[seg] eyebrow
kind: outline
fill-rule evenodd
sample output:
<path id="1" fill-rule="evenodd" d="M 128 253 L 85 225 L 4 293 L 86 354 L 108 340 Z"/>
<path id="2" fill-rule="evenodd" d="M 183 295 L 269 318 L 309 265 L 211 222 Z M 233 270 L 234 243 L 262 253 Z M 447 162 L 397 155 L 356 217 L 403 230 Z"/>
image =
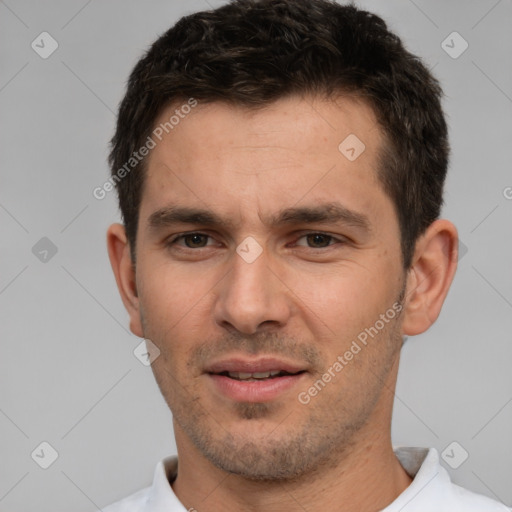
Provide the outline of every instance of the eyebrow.
<path id="1" fill-rule="evenodd" d="M 332 202 L 313 206 L 293 207 L 283 209 L 277 213 L 262 220 L 271 227 L 298 224 L 329 223 L 343 223 L 370 232 L 371 224 L 366 215 L 351 210 L 338 203 Z M 176 206 L 167 206 L 155 211 L 149 216 L 148 225 L 151 230 L 157 230 L 177 224 L 190 224 L 229 229 L 235 228 L 235 223 L 231 220 L 220 216 L 212 211 L 205 209 Z"/>

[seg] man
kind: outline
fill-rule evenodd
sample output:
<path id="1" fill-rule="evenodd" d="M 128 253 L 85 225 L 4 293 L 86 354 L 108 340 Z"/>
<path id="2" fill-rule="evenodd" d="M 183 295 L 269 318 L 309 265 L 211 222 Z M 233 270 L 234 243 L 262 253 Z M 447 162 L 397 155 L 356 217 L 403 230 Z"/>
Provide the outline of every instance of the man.
<path id="1" fill-rule="evenodd" d="M 165 459 L 156 468 L 153 486 L 109 507 L 106 511 L 319 511 L 323 510 L 407 512 L 506 511 L 506 506 L 452 484 L 434 449 L 405 448 L 393 450 L 390 433 L 392 406 L 403 337 L 425 332 L 437 318 L 457 267 L 457 231 L 451 222 L 439 219 L 448 157 L 447 129 L 440 103 L 441 88 L 422 63 L 407 51 L 377 15 L 325 0 L 239 0 L 218 9 L 185 17 L 156 41 L 132 72 L 119 115 L 110 157 L 112 180 L 117 186 L 123 221 L 108 228 L 109 256 L 134 335 L 146 338 L 154 375 L 172 413 L 178 457 Z"/>

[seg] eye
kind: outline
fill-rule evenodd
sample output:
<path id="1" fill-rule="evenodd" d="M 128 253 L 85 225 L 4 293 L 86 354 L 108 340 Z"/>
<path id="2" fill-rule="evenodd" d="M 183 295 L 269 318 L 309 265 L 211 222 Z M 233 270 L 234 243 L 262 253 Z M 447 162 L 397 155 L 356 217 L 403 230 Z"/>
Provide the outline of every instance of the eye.
<path id="1" fill-rule="evenodd" d="M 332 245 L 337 242 L 342 243 L 342 241 L 330 235 L 324 233 L 318 232 L 306 234 L 300 237 L 296 243 L 296 245 L 302 246 L 306 246 L 312 248 L 324 248 Z M 305 239 L 306 243 L 300 243 L 300 240 L 302 240 Z"/>
<path id="2" fill-rule="evenodd" d="M 182 247 L 184 245 L 177 242 L 183 242 L 185 247 L 190 249 L 194 249 L 206 247 L 208 245 L 208 241 L 211 237 L 203 233 L 193 232 L 195 233 L 188 233 L 177 236 L 168 242 L 169 246 L 175 245 L 179 245 Z"/>

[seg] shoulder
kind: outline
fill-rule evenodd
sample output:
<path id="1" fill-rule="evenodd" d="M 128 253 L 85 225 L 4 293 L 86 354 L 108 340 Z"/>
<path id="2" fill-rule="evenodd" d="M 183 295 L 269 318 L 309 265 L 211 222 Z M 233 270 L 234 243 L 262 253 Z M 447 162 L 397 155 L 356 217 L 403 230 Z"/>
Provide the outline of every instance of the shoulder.
<path id="1" fill-rule="evenodd" d="M 175 479 L 177 472 L 177 456 L 170 456 L 160 461 L 156 466 L 154 473 L 153 482 L 151 486 L 142 489 L 129 496 L 102 509 L 103 512 L 148 512 L 151 510 L 183 511 L 182 505 L 175 495 L 170 484 Z"/>
<path id="2" fill-rule="evenodd" d="M 512 512 L 512 510 L 500 502 L 462 487 L 452 482 L 448 471 L 441 466 L 438 452 L 435 448 L 403 447 L 396 447 L 395 453 L 405 471 L 413 478 L 412 483 L 391 505 L 382 512 L 423 512 L 427 511 L 446 512 Z"/>
<path id="3" fill-rule="evenodd" d="M 102 512 L 138 512 L 142 511 L 147 504 L 149 500 L 150 495 L 151 487 L 148 487 L 133 494 L 107 506 L 102 508 Z"/>
<path id="4" fill-rule="evenodd" d="M 449 490 L 449 495 L 447 501 L 452 508 L 449 510 L 465 512 L 511 512 L 512 509 L 506 506 L 502 503 L 494 500 L 488 497 L 469 490 L 452 483 Z"/>

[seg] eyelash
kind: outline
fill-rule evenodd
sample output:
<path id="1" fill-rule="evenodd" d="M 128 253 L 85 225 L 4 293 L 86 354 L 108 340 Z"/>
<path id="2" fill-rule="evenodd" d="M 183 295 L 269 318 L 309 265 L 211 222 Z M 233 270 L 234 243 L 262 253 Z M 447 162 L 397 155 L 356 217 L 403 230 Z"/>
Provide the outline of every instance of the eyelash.
<path id="1" fill-rule="evenodd" d="M 331 247 L 336 243 L 340 244 L 344 244 L 346 241 L 324 232 L 318 231 L 310 231 L 312 232 L 303 233 L 297 240 L 313 235 L 318 235 L 329 238 L 329 242 L 333 242 L 324 247 L 312 247 L 306 246 L 307 249 L 325 249 Z M 199 232 L 187 232 L 174 236 L 173 238 L 166 242 L 166 246 L 169 247 L 176 246 L 178 241 L 197 235 L 205 237 L 212 239 L 213 237 L 205 233 Z M 180 246 L 183 250 L 193 250 L 204 249 L 210 246 L 208 246 L 195 248 Z"/>

